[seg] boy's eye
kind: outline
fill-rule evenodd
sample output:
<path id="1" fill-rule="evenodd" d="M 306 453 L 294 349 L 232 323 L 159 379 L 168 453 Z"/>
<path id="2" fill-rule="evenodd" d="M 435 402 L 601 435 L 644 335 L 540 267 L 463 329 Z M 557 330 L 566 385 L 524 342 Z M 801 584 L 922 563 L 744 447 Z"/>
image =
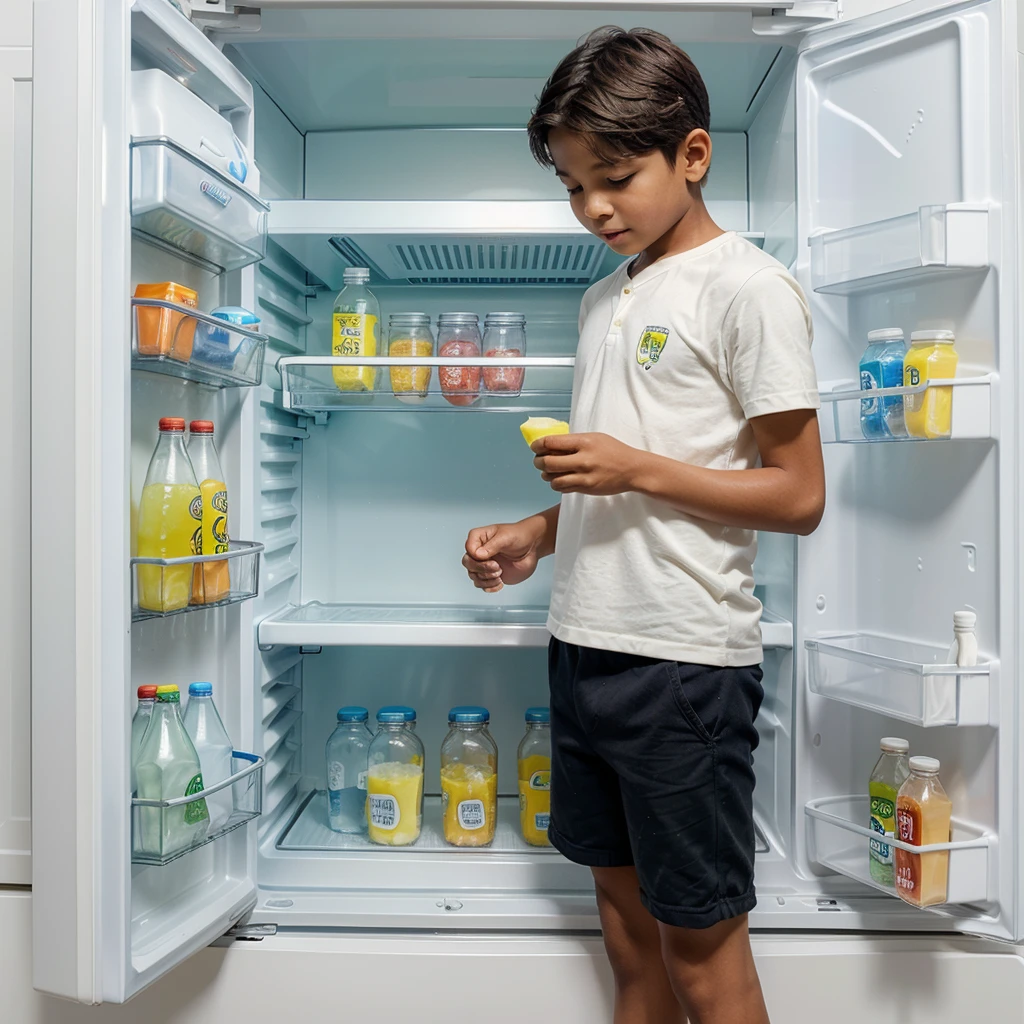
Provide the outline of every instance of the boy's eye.
<path id="1" fill-rule="evenodd" d="M 622 178 L 616 179 L 606 179 L 611 186 L 618 188 L 624 187 L 635 175 L 635 172 Z"/>
<path id="2" fill-rule="evenodd" d="M 569 195 L 573 195 L 582 192 L 582 186 L 577 185 L 573 187 L 566 186 Z"/>

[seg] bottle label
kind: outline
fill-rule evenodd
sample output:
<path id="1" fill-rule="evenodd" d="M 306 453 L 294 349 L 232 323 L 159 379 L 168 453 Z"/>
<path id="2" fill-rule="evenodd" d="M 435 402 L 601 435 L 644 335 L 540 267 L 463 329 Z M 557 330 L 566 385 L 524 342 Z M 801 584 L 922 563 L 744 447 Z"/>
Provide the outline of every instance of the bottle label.
<path id="1" fill-rule="evenodd" d="M 459 802 L 457 809 L 459 824 L 464 830 L 477 830 L 484 827 L 486 821 L 486 817 L 483 800 L 472 799 Z"/>
<path id="2" fill-rule="evenodd" d="M 921 887 L 921 856 L 897 848 L 895 852 L 895 885 L 909 896 L 913 896 Z M 896 818 L 899 840 L 915 846 L 921 845 L 921 830 L 922 824 L 920 807 L 903 805 L 897 808 Z"/>
<path id="3" fill-rule="evenodd" d="M 401 819 L 400 809 L 397 799 L 389 794 L 371 794 L 369 798 L 370 824 L 375 827 L 386 830 L 392 830 L 396 829 Z"/>
<path id="4" fill-rule="evenodd" d="M 546 813 L 537 813 L 534 817 L 534 826 L 537 831 L 544 832 L 548 830 L 550 822 L 550 814 Z"/>
<path id="5" fill-rule="evenodd" d="M 868 364 L 871 366 L 862 365 L 860 369 L 860 390 L 867 391 L 877 389 L 879 385 L 876 373 L 872 373 L 872 369 L 876 368 L 878 364 Z M 878 410 L 878 399 L 861 399 L 861 415 L 866 417 L 875 415 Z"/>
<path id="6" fill-rule="evenodd" d="M 870 829 L 881 837 L 892 838 L 895 833 L 895 805 L 892 801 L 884 797 L 872 795 L 870 803 Z M 871 858 L 878 863 L 888 865 L 893 864 L 893 848 L 887 843 L 883 842 L 881 838 L 872 838 L 868 841 Z"/>
<path id="7" fill-rule="evenodd" d="M 367 781 L 368 771 L 363 771 L 358 773 L 357 788 L 364 791 L 367 789 Z"/>
<path id="8" fill-rule="evenodd" d="M 533 773 L 530 778 L 529 785 L 531 789 L 546 791 L 550 790 L 550 770 L 541 770 Z"/>
<path id="9" fill-rule="evenodd" d="M 336 356 L 376 356 L 376 328 L 377 318 L 373 315 L 354 313 L 333 313 L 332 354 Z"/>
<path id="10" fill-rule="evenodd" d="M 221 489 L 216 491 L 211 500 L 212 514 L 207 517 L 210 531 L 211 553 L 226 553 L 228 549 L 228 498 L 226 489 Z M 208 539 L 204 537 L 204 545 Z"/>
<path id="11" fill-rule="evenodd" d="M 345 788 L 344 782 L 345 778 L 344 764 L 335 761 L 328 764 L 328 786 L 330 790 L 340 790 Z"/>
<path id="12" fill-rule="evenodd" d="M 185 805 L 184 812 L 184 821 L 186 825 L 195 825 L 209 818 L 209 814 L 205 798 Z M 190 781 L 183 795 L 188 796 L 201 792 L 204 787 L 201 773 L 197 773 Z"/>

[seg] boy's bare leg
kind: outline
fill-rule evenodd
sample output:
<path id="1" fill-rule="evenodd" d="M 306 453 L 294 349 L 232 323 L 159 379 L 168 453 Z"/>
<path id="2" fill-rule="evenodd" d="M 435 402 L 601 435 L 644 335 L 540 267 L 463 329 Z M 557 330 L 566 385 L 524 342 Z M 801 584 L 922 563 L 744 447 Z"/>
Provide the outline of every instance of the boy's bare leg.
<path id="1" fill-rule="evenodd" d="M 662 942 L 657 922 L 643 906 L 640 900 L 637 875 L 634 867 L 595 868 L 591 869 L 594 875 L 605 947 L 611 964 L 615 982 L 614 1024 L 682 1024 L 686 1020 L 672 987 L 662 957 Z"/>
<path id="2" fill-rule="evenodd" d="M 690 1024 L 770 1024 L 751 950 L 746 915 L 742 915 L 703 929 L 686 929 L 658 923 L 663 958 L 674 992 L 690 1012 Z"/>

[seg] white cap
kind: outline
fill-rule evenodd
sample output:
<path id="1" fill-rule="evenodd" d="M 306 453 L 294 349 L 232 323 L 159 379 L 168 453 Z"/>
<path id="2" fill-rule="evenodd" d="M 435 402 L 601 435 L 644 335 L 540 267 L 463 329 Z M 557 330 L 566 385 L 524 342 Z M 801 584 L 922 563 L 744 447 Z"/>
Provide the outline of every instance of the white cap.
<path id="1" fill-rule="evenodd" d="M 914 756 L 909 759 L 909 766 L 911 771 L 918 774 L 933 775 L 938 774 L 940 767 L 940 761 L 934 758 L 925 756 Z"/>
<path id="2" fill-rule="evenodd" d="M 977 616 L 975 612 L 968 610 L 960 610 L 953 613 L 954 629 L 965 630 L 973 630 L 976 624 Z"/>
<path id="3" fill-rule="evenodd" d="M 889 340 L 904 340 L 904 334 L 902 329 L 896 328 L 886 328 L 869 331 L 867 337 L 870 342 Z"/>
<path id="4" fill-rule="evenodd" d="M 955 337 L 954 332 L 947 330 L 922 330 L 911 333 L 911 342 L 920 342 L 929 341 L 944 344 L 951 344 L 955 342 Z"/>
<path id="5" fill-rule="evenodd" d="M 881 751 L 888 753 L 909 753 L 909 741 L 903 738 L 893 737 L 883 737 L 880 742 Z"/>
<path id="6" fill-rule="evenodd" d="M 343 276 L 344 282 L 361 283 L 368 281 L 370 277 L 370 273 L 369 268 L 361 267 L 350 267 L 344 269 Z"/>

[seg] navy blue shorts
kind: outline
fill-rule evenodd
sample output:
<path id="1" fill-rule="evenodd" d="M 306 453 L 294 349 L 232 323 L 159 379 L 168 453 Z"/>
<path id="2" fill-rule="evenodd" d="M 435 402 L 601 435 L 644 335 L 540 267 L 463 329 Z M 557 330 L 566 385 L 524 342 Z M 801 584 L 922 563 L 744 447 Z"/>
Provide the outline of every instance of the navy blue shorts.
<path id="1" fill-rule="evenodd" d="M 550 840 L 571 861 L 593 867 L 636 866 L 643 904 L 658 921 L 678 927 L 703 928 L 749 911 L 756 905 L 754 887 L 753 752 L 759 741 L 754 722 L 763 697 L 760 667 L 723 668 L 665 661 L 577 646 L 552 639 L 549 649 L 552 767 Z"/>

